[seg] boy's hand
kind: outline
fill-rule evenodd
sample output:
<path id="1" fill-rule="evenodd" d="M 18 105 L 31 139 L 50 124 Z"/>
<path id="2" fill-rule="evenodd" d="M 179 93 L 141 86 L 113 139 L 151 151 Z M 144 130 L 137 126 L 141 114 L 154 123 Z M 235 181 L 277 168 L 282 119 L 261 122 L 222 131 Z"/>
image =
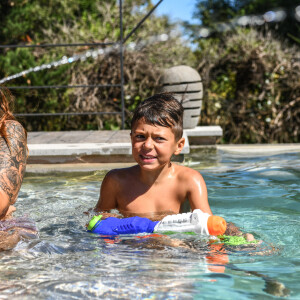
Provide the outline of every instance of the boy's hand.
<path id="1" fill-rule="evenodd" d="M 236 226 L 232 223 L 231 222 L 227 222 L 227 227 L 225 233 L 225 235 L 232 236 L 238 236 L 242 235 L 242 233 L 237 226 Z"/>
<path id="2" fill-rule="evenodd" d="M 249 233 L 243 234 L 241 230 L 240 232 L 240 229 L 232 223 L 230 222 L 227 223 L 227 228 L 225 234 L 225 235 L 234 236 L 241 236 L 243 235 L 246 240 L 250 242 L 250 241 L 254 241 L 255 239 L 253 235 Z"/>
<path id="3" fill-rule="evenodd" d="M 252 241 L 256 240 L 255 239 L 253 235 L 249 233 L 245 233 L 247 234 L 244 234 L 245 239 L 249 242 Z"/>
<path id="4" fill-rule="evenodd" d="M 121 218 L 123 217 L 119 214 L 106 212 L 97 212 L 98 215 L 102 215 L 102 220 L 109 218 L 110 217 Z"/>

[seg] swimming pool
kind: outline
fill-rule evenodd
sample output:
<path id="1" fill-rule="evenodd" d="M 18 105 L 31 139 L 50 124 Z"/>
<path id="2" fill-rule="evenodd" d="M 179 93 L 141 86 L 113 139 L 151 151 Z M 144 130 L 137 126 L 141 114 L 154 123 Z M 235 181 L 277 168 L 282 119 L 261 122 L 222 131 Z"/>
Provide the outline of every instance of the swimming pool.
<path id="1" fill-rule="evenodd" d="M 102 239 L 98 236 L 85 232 L 84 226 L 91 217 L 83 213 L 94 206 L 99 196 L 99 187 L 105 171 L 86 174 L 49 174 L 41 176 L 27 174 L 16 204 L 19 217 L 25 212 L 36 221 L 39 229 L 39 238 L 21 242 L 14 250 L 0 253 L 1 262 L 0 283 L 0 299 L 85 299 L 98 297 L 102 299 L 192 299 L 273 299 L 276 294 L 289 292 L 288 299 L 300 299 L 300 236 L 300 198 L 299 179 L 300 153 L 290 153 L 268 156 L 255 156 L 235 155 L 220 151 L 217 153 L 194 152 L 186 160 L 187 164 L 201 172 L 207 182 L 210 204 L 214 213 L 242 227 L 244 231 L 253 233 L 257 238 L 267 241 L 256 249 L 249 247 L 216 247 L 209 245 L 208 241 L 199 237 L 176 234 L 170 238 L 184 241 L 188 247 L 174 247 L 163 244 L 154 238 L 123 237 L 113 241 Z"/>

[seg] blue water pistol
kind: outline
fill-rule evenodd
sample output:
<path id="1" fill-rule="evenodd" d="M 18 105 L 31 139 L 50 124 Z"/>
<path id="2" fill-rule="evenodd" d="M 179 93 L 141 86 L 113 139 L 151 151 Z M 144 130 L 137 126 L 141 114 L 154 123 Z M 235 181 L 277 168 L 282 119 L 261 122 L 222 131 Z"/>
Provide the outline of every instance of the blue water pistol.
<path id="1" fill-rule="evenodd" d="M 113 217 L 110 217 L 106 219 L 102 220 L 102 215 L 97 215 L 99 216 L 94 216 L 91 220 L 88 225 L 88 231 L 99 234 L 106 235 L 134 234 L 143 233 L 152 233 L 158 221 L 152 221 L 146 218 L 138 217 L 138 216 L 121 219 Z"/>

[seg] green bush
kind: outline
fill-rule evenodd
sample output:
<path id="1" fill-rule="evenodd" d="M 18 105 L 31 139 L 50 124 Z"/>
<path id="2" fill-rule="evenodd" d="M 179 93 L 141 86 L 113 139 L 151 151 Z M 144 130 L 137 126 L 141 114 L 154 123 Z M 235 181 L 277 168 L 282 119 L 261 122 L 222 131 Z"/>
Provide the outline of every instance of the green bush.
<path id="1" fill-rule="evenodd" d="M 263 35 L 254 30 L 246 29 L 241 29 L 233 33 L 224 34 L 221 38 L 201 40 L 196 55 L 198 59 L 198 70 L 204 79 L 205 95 L 201 119 L 201 124 L 206 125 L 218 124 L 222 126 L 224 133 L 222 142 L 229 143 L 264 143 L 299 142 L 300 121 L 300 82 L 299 47 L 287 47 L 280 41 L 273 38 L 271 34 Z"/>

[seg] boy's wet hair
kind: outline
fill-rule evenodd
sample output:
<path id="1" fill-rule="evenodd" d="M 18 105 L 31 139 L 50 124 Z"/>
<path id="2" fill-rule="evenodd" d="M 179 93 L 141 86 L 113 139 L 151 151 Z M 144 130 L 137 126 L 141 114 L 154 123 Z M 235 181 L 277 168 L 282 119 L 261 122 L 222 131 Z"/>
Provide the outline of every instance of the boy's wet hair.
<path id="1" fill-rule="evenodd" d="M 181 104 L 175 98 L 172 93 L 159 93 L 161 94 L 156 94 L 146 99 L 139 104 L 134 113 L 131 123 L 131 130 L 139 119 L 144 119 L 147 124 L 156 125 L 171 128 L 175 136 L 176 142 L 182 137 L 183 133 L 183 112 L 184 110 Z"/>

